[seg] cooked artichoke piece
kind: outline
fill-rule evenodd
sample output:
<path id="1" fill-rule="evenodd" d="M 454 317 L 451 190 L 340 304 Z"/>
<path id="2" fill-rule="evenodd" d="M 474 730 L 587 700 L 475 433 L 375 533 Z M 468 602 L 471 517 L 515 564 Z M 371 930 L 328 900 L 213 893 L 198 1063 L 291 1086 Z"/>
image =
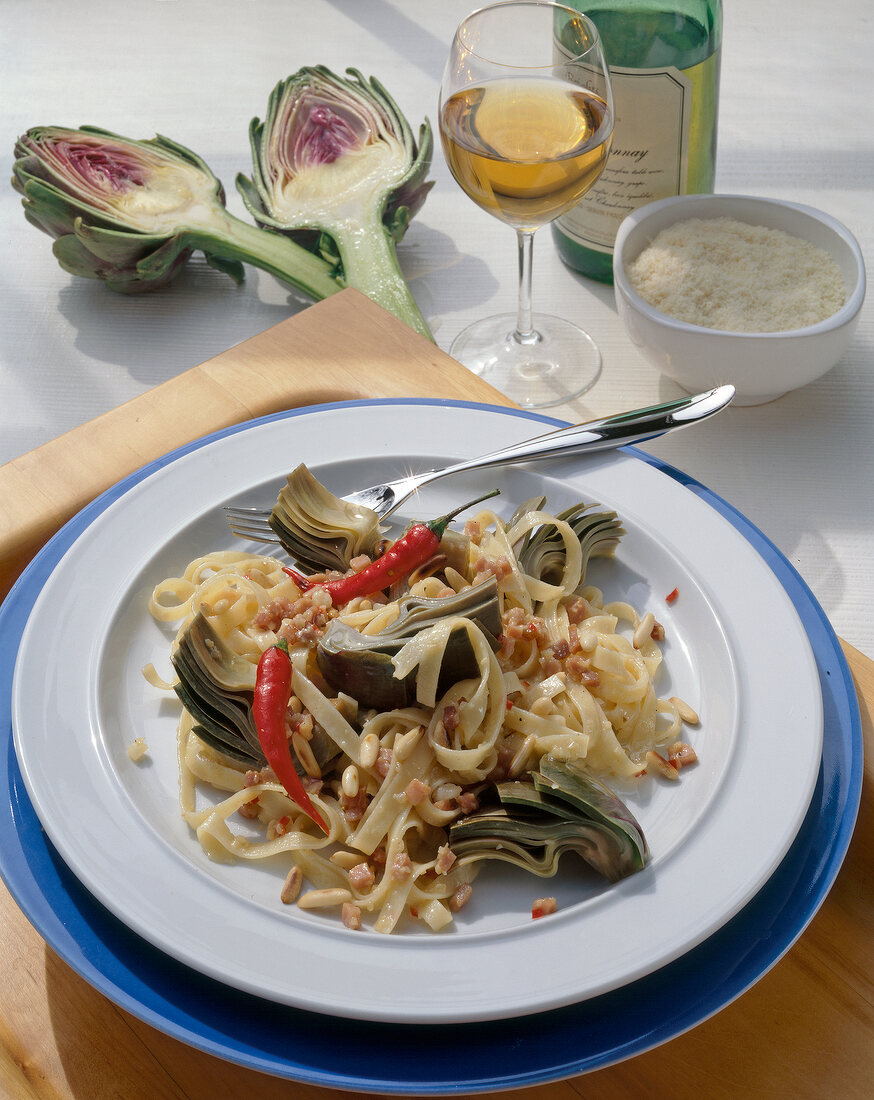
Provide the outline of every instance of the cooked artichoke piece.
<path id="1" fill-rule="evenodd" d="M 270 516 L 270 526 L 292 558 L 303 567 L 319 572 L 328 569 L 346 571 L 352 559 L 361 554 L 376 557 L 381 537 L 376 511 L 346 502 L 335 496 L 318 481 L 305 465 L 301 464 L 288 476 L 286 485 L 280 492 Z"/>
<path id="2" fill-rule="evenodd" d="M 597 505 L 580 503 L 558 514 L 557 518 L 568 522 L 579 539 L 583 554 L 583 562 L 580 583 L 584 582 L 588 560 L 592 558 L 612 556 L 621 536 L 626 532 L 614 511 L 591 512 Z M 529 533 L 515 551 L 523 572 L 549 583 L 559 583 L 565 567 L 564 543 L 553 524 L 544 524 Z M 517 511 L 517 520 L 534 506 L 539 508 L 537 501 L 532 501 Z"/>
<path id="3" fill-rule="evenodd" d="M 206 744 L 236 760 L 254 767 L 262 767 L 267 762 L 257 737 L 252 712 L 256 667 L 232 651 L 213 630 L 203 614 L 199 612 L 182 636 L 171 661 L 179 679 L 174 691 L 195 721 L 195 732 Z M 315 725 L 309 745 L 322 769 L 339 754 L 339 749 L 319 725 Z M 295 757 L 295 767 L 303 775 L 303 769 Z"/>
<path id="4" fill-rule="evenodd" d="M 604 826 L 628 837 L 629 842 L 639 851 L 641 866 L 648 860 L 649 851 L 642 828 L 626 805 L 605 783 L 568 762 L 560 761 L 548 755 L 540 761 L 539 772 L 533 775 L 534 783 L 539 792 L 551 797 L 560 799 L 599 822 Z"/>
<path id="5" fill-rule="evenodd" d="M 405 596 L 399 602 L 400 612 L 396 620 L 378 635 L 365 635 L 336 618 L 330 623 L 317 647 L 318 664 L 326 680 L 336 689 L 352 696 L 363 706 L 384 709 L 409 705 L 415 700 L 415 671 L 403 679 L 396 679 L 391 659 L 412 636 L 447 617 L 464 617 L 472 620 L 480 627 L 493 649 L 497 651 L 501 625 L 497 581 L 493 576 L 488 581 L 448 597 L 436 598 Z M 478 666 L 467 632 L 460 627 L 449 634 L 437 692 L 442 692 L 458 681 L 478 675 Z"/>
<path id="6" fill-rule="evenodd" d="M 650 856 L 642 830 L 620 799 L 601 783 L 572 766 L 548 757 L 541 762 L 541 774 L 534 774 L 532 782 L 517 781 L 497 784 L 493 790 L 501 805 L 480 811 L 454 823 L 450 830 L 450 846 L 461 864 L 490 858 L 512 863 L 543 877 L 553 877 L 564 852 L 575 851 L 609 881 L 614 882 L 643 868 Z"/>

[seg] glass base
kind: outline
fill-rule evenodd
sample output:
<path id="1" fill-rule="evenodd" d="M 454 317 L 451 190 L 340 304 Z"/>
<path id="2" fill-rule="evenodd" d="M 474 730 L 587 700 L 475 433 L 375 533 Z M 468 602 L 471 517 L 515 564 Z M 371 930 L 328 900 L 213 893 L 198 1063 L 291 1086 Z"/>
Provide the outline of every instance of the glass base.
<path id="1" fill-rule="evenodd" d="M 557 317 L 535 314 L 533 341 L 520 341 L 515 337 L 516 315 L 502 314 L 473 323 L 458 335 L 449 349 L 451 355 L 522 408 L 541 408 L 564 403 L 587 391 L 599 377 L 602 363 L 600 352 L 589 335 L 572 323 Z"/>

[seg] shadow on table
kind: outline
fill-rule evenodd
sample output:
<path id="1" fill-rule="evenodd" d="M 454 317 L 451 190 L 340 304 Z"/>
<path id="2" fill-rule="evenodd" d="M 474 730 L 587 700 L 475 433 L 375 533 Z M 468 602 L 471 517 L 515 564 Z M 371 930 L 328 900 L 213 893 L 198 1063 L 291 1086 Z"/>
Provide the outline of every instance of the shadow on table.
<path id="1" fill-rule="evenodd" d="M 122 295 L 109 291 L 100 282 L 74 278 L 58 295 L 58 309 L 75 330 L 74 346 L 86 355 L 112 367 L 125 368 L 128 374 L 151 387 L 262 331 L 312 304 L 310 300 L 263 276 L 273 287 L 264 284 L 260 274 L 248 268 L 246 282 L 240 287 L 195 258 L 183 274 L 168 287 L 140 295 Z M 264 299 L 272 293 L 278 300 Z"/>

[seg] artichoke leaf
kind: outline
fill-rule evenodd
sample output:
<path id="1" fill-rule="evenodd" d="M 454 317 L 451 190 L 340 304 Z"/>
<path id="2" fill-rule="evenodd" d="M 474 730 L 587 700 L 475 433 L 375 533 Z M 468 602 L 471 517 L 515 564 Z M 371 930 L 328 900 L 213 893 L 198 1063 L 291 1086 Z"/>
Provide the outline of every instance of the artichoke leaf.
<path id="1" fill-rule="evenodd" d="M 545 877 L 555 875 L 563 852 L 575 851 L 611 883 L 642 869 L 648 861 L 649 852 L 642 830 L 624 803 L 602 783 L 573 766 L 547 756 L 540 763 L 540 773 L 533 773 L 531 781 L 516 781 L 496 784 L 493 791 L 500 804 L 474 813 L 454 823 L 450 830 L 450 845 L 460 864 L 493 858 L 510 862 Z"/>
<path id="2" fill-rule="evenodd" d="M 547 754 L 540 762 L 539 773 L 533 776 L 535 786 L 543 793 L 547 791 L 550 797 L 559 799 L 577 808 L 605 827 L 625 836 L 630 844 L 637 849 L 642 863 L 648 859 L 649 851 L 642 828 L 626 805 L 605 783 L 568 761 L 561 761 Z"/>
<path id="3" fill-rule="evenodd" d="M 337 497 L 318 481 L 303 463 L 287 476 L 287 483 L 280 492 L 271 512 L 270 526 L 288 553 L 300 564 L 317 572 L 329 569 L 346 571 L 352 558 L 360 555 L 377 556 L 381 536 L 378 514 L 370 508 L 352 504 Z"/>
<path id="4" fill-rule="evenodd" d="M 472 620 L 480 628 L 493 650 L 497 650 L 502 626 L 496 578 L 491 577 L 488 581 L 448 597 L 431 598 L 408 595 L 399 600 L 399 614 L 392 624 L 378 634 L 364 635 L 338 618 L 329 624 L 316 650 L 319 667 L 326 680 L 336 689 L 351 695 L 363 706 L 384 709 L 411 705 L 416 699 L 416 669 L 404 678 L 396 678 L 392 658 L 410 638 L 443 619 L 461 617 Z M 456 682 L 479 676 L 479 666 L 467 631 L 460 625 L 449 633 L 438 685 L 440 695 Z"/>
<path id="5" fill-rule="evenodd" d="M 234 759 L 255 767 L 264 766 L 266 759 L 259 742 L 252 713 L 253 696 L 256 674 L 256 666 L 233 652 L 210 626 L 203 614 L 199 612 L 184 633 L 171 659 L 179 679 L 175 687 L 176 694 L 195 722 L 195 733 L 210 746 Z M 321 727 L 316 723 L 309 745 L 320 767 L 324 769 L 338 754 L 338 748 Z M 303 767 L 293 753 L 294 764 L 299 774 L 304 775 Z"/>
<path id="6" fill-rule="evenodd" d="M 580 585 L 584 583 L 588 561 L 592 558 L 612 556 L 621 536 L 626 533 L 614 511 L 591 512 L 597 505 L 580 503 L 558 514 L 556 518 L 568 523 L 579 540 L 583 557 Z M 565 567 L 565 551 L 563 541 L 554 525 L 544 524 L 530 533 L 521 547 L 517 549 L 517 558 L 523 571 L 529 575 L 552 584 L 560 583 Z"/>

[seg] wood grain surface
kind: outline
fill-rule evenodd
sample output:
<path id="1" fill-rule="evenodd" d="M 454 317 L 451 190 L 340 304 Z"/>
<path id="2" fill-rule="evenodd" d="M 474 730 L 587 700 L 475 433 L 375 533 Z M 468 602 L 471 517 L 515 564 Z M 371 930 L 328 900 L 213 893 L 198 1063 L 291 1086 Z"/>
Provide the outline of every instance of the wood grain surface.
<path id="1" fill-rule="evenodd" d="M 0 597 L 45 539 L 93 497 L 145 463 L 211 431 L 262 414 L 318 402 L 369 397 L 420 396 L 508 404 L 500 395 L 354 291 L 345 291 L 0 469 Z M 846 861 L 829 896 L 798 943 L 748 993 L 688 1033 L 626 1062 L 560 1083 L 490 1095 L 521 1100 L 615 1100 L 632 1097 L 684 1100 L 758 1098 L 861 1100 L 874 1092 L 874 889 L 872 883 L 874 820 L 874 663 L 845 644 L 861 707 L 867 760 L 860 815 Z M 286 1082 L 242 1068 L 196 1050 L 144 1024 L 93 989 L 46 946 L 4 889 L 0 886 L 0 941 L 5 965 L 0 970 L 0 1099 L 11 1100 L 214 1100 L 257 1097 L 261 1100 L 340 1100 L 351 1093 Z"/>

